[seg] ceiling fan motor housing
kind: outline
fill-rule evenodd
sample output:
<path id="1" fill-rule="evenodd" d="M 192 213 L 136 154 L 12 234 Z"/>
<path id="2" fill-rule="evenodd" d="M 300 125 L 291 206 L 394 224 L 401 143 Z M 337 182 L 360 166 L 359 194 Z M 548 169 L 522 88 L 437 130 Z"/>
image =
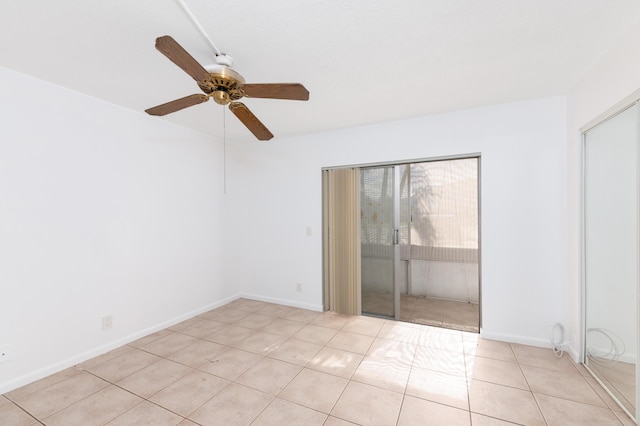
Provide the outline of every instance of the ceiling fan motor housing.
<path id="1" fill-rule="evenodd" d="M 245 81 L 241 75 L 227 66 L 218 64 L 213 64 L 204 66 L 211 78 L 207 80 L 197 83 L 203 92 L 210 95 L 217 104 L 225 105 L 243 97 L 243 95 L 238 86 L 242 85 Z"/>

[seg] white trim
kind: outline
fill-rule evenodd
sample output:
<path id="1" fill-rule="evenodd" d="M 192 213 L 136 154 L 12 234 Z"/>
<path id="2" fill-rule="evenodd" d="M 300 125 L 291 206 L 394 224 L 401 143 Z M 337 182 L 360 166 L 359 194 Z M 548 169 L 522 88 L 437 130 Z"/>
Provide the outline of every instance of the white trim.
<path id="1" fill-rule="evenodd" d="M 548 339 L 540 338 L 534 338 L 525 336 L 488 332 L 483 329 L 480 333 L 480 337 L 484 339 L 495 340 L 504 342 L 509 343 L 514 343 L 538 347 L 547 348 L 552 349 L 551 343 Z"/>
<path id="2" fill-rule="evenodd" d="M 640 353 L 640 316 L 637 311 L 640 310 L 640 212 L 640 196 L 636 193 L 636 205 L 637 223 L 636 228 L 636 251 L 637 255 L 636 264 L 636 321 L 636 333 L 637 337 L 636 352 L 636 356 L 633 362 L 637 363 L 637 354 Z M 637 155 L 636 162 L 636 191 L 640 188 L 640 99 L 637 100 L 636 116 L 637 126 L 636 133 L 637 137 L 636 144 Z M 637 407 L 639 407 L 640 401 L 640 393 L 637 392 L 640 387 L 640 375 L 637 370 L 637 365 L 636 366 L 636 399 L 635 403 L 636 411 L 632 417 L 637 422 Z"/>
<path id="3" fill-rule="evenodd" d="M 564 350 L 571 356 L 571 357 L 574 362 L 574 363 L 579 364 L 581 363 L 580 355 L 580 351 L 576 349 L 575 344 L 575 343 Z"/>
<path id="4" fill-rule="evenodd" d="M 623 405 L 617 396 L 612 393 L 606 384 L 601 381 L 597 374 L 592 370 L 587 363 L 583 364 L 585 368 L 590 374 L 598 383 L 602 388 L 614 401 L 633 421 L 637 423 L 637 421 L 634 415 L 628 411 L 624 404 Z"/>
<path id="5" fill-rule="evenodd" d="M 583 134 L 600 124 L 610 119 L 627 109 L 640 100 L 640 89 L 638 89 L 601 113 L 597 116 L 579 128 L 579 132 Z"/>
<path id="6" fill-rule="evenodd" d="M 611 359 L 612 364 L 613 363 L 619 361 L 625 363 L 636 364 L 637 356 L 635 353 L 628 353 L 626 352 L 621 354 L 615 359 Z M 601 353 L 605 354 L 611 351 L 611 350 L 610 346 L 606 348 L 594 348 L 600 353 Z"/>
<path id="7" fill-rule="evenodd" d="M 550 352 L 553 353 L 552 345 L 550 340 L 542 338 L 533 338 L 524 336 L 487 332 L 481 329 L 480 338 L 499 341 L 507 343 L 513 343 L 549 349 Z M 566 347 L 564 351 L 568 354 L 576 364 L 579 363 L 579 354 L 573 345 Z"/>
<path id="8" fill-rule="evenodd" d="M 92 349 L 47 366 L 0 384 L 0 395 L 41 379 L 83 362 L 151 334 L 196 316 L 203 313 L 219 307 L 239 298 L 241 295 L 235 295 L 201 307 L 189 312 L 154 325 L 129 335 Z"/>
<path id="9" fill-rule="evenodd" d="M 286 299 L 282 299 L 278 298 L 268 297 L 260 295 L 246 293 L 242 293 L 239 297 L 241 298 L 254 300 L 283 305 L 286 306 L 299 308 L 319 312 L 323 312 L 323 308 L 322 304 L 313 304 Z"/>
<path id="10" fill-rule="evenodd" d="M 359 168 L 357 169 L 375 167 L 394 166 L 418 163 L 441 161 L 465 159 L 480 158 L 482 153 L 478 152 L 475 153 L 470 153 L 464 154 L 443 156 L 424 158 L 405 160 L 396 160 L 381 162 L 350 165 L 332 166 L 322 167 L 323 172 L 325 170 L 349 168 Z"/>
<path id="11" fill-rule="evenodd" d="M 586 317 L 587 313 L 586 284 L 586 197 L 586 135 L 586 131 L 580 133 L 581 163 L 580 201 L 580 292 L 581 303 L 580 328 L 580 343 L 579 354 L 580 362 L 586 364 L 586 327 L 587 321 Z"/>

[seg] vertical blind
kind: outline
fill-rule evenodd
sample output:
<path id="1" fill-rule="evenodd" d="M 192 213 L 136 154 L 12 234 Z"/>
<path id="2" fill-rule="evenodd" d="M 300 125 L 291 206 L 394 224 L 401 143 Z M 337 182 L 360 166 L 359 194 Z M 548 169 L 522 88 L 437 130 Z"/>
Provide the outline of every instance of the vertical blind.
<path id="1" fill-rule="evenodd" d="M 325 205 L 323 221 L 325 239 L 324 268 L 325 308 L 341 314 L 360 315 L 361 311 L 361 287 L 360 212 L 360 204 L 359 171 L 356 167 L 347 169 L 331 169 L 323 172 L 323 196 Z"/>

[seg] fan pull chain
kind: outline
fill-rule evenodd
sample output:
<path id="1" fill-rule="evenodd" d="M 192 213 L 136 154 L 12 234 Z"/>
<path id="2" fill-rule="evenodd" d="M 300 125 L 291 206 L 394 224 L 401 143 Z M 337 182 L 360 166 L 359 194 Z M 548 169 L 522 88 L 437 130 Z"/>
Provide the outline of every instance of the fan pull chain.
<path id="1" fill-rule="evenodd" d="M 204 29 L 195 16 L 190 10 L 184 1 L 185 0 L 176 0 L 181 6 L 185 12 L 192 22 L 200 32 L 205 39 L 210 45 L 215 53 L 216 56 L 220 56 L 221 53 L 213 42 L 207 34 Z"/>

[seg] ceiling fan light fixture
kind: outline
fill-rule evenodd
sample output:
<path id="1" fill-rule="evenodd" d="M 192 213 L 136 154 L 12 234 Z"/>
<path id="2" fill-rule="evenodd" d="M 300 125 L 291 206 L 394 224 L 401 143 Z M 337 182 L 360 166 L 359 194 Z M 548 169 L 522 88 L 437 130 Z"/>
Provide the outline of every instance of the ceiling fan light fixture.
<path id="1" fill-rule="evenodd" d="M 216 90 L 210 94 L 212 98 L 217 104 L 222 105 L 226 105 L 230 103 L 231 102 L 231 98 L 228 92 L 227 92 L 223 90 Z"/>

